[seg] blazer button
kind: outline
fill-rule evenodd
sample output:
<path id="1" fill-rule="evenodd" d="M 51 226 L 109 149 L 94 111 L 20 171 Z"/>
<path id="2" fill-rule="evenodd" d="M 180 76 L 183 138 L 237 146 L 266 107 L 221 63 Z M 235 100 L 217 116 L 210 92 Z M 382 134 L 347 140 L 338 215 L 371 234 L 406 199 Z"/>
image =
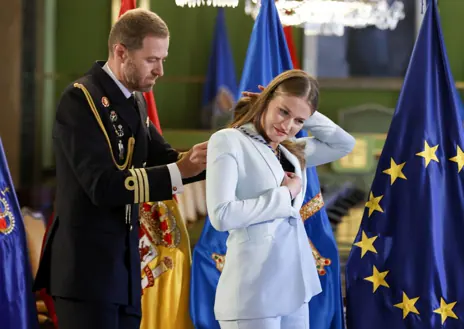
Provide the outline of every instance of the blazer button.
<path id="1" fill-rule="evenodd" d="M 133 229 L 133 226 L 131 224 L 130 226 L 130 231 L 134 230 Z"/>
<path id="2" fill-rule="evenodd" d="M 174 192 L 177 191 L 177 187 L 173 186 L 175 187 L 172 188 Z"/>

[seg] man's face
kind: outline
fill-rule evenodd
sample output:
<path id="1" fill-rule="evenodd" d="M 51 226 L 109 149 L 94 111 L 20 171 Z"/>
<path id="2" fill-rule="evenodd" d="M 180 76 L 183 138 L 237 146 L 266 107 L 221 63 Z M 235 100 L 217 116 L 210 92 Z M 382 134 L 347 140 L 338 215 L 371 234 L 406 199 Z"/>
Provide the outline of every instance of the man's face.
<path id="1" fill-rule="evenodd" d="M 163 64 L 168 55 L 169 42 L 169 38 L 163 38 L 148 36 L 143 41 L 143 47 L 140 49 L 127 52 L 127 57 L 122 64 L 122 78 L 128 88 L 133 91 L 145 92 L 150 91 L 155 83 L 157 78 L 163 76 L 164 72 L 163 68 Z"/>

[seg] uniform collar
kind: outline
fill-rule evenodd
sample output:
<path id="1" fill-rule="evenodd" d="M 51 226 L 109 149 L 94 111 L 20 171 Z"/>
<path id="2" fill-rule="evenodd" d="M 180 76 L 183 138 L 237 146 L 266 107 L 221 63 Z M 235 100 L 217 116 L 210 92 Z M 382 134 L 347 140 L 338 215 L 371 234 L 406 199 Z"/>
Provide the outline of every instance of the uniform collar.
<path id="1" fill-rule="evenodd" d="M 102 68 L 112 79 L 120 89 L 123 93 L 126 98 L 129 98 L 134 94 L 128 90 L 116 77 L 110 68 L 107 62 L 106 62 Z"/>
<path id="2" fill-rule="evenodd" d="M 106 62 L 104 61 L 96 61 L 89 71 L 85 74 L 91 76 L 101 85 L 103 93 L 109 98 L 112 104 L 121 104 L 125 106 L 132 103 L 127 97 L 117 83 L 117 79 L 113 79 L 103 68 Z"/>

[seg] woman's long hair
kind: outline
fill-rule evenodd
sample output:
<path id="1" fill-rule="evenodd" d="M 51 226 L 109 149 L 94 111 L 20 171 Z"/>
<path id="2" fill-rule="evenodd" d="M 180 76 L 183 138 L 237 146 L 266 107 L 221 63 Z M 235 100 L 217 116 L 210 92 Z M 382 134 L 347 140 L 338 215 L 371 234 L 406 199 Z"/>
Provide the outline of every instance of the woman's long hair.
<path id="1" fill-rule="evenodd" d="M 319 87 L 316 79 L 301 70 L 289 70 L 282 73 L 272 80 L 270 84 L 256 97 L 243 97 L 239 100 L 234 108 L 234 117 L 232 122 L 228 127 L 237 127 L 248 123 L 252 123 L 260 135 L 268 142 L 271 141 L 264 130 L 263 123 L 263 119 L 268 107 L 269 102 L 277 95 L 282 95 L 293 96 L 306 99 L 311 109 L 312 113 L 317 110 L 319 95 Z M 304 156 L 304 149 L 305 145 L 302 143 L 296 143 L 289 140 L 285 140 L 282 145 L 298 158 L 298 159 L 303 170 L 306 164 Z"/>

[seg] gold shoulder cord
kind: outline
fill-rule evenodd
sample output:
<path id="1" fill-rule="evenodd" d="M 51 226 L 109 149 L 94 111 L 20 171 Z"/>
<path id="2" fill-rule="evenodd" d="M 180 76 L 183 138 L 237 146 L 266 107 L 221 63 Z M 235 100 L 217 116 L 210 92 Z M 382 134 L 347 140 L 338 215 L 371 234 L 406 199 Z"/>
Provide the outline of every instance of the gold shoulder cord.
<path id="1" fill-rule="evenodd" d="M 115 159 L 114 156 L 110 140 L 103 123 L 92 98 L 89 91 L 87 89 L 83 84 L 74 83 L 74 87 L 81 89 L 84 94 L 93 113 L 107 141 L 110 151 L 112 159 L 116 167 L 120 170 L 125 170 L 129 168 L 131 164 L 135 142 L 135 137 L 130 137 L 128 141 L 128 151 L 126 160 L 123 165 L 119 165 Z"/>

